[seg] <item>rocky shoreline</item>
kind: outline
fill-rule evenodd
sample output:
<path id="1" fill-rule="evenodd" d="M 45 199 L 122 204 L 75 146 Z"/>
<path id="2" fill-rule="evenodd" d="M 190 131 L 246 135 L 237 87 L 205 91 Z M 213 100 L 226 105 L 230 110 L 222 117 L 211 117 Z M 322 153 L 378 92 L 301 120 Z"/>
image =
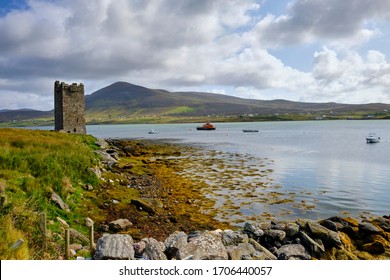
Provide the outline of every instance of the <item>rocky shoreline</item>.
<path id="1" fill-rule="evenodd" d="M 162 160 L 159 156 L 172 154 L 172 149 L 149 152 L 154 149 L 141 142 L 108 139 L 97 144 L 102 148 L 98 151 L 102 159 L 102 166 L 94 171 L 105 183 L 101 190 L 96 190 L 96 195 L 103 196 L 121 188 L 137 191 L 138 195 L 133 197 L 121 206 L 121 198 L 112 199 L 113 203 L 104 205 L 107 216 L 104 222 L 100 220 L 96 237 L 97 241 L 94 259 L 118 259 L 179 260 L 188 259 L 263 260 L 290 259 L 294 260 L 327 259 L 331 260 L 390 259 L 390 216 L 366 218 L 359 220 L 349 217 L 332 217 L 318 221 L 303 219 L 284 221 L 248 221 L 241 227 L 231 227 L 225 223 L 221 223 L 199 212 L 199 203 L 210 203 L 202 200 L 198 190 L 191 189 L 186 182 L 175 181 L 169 176 L 161 176 L 169 162 Z M 142 163 L 140 173 L 138 163 L 134 158 L 139 159 Z M 117 174 L 117 178 L 107 177 L 107 174 Z M 155 168 L 153 172 L 148 172 L 149 168 Z"/>
<path id="2" fill-rule="evenodd" d="M 370 221 L 358 221 L 352 218 L 332 217 L 322 221 L 302 220 L 279 222 L 246 223 L 243 229 L 237 230 L 219 230 L 188 233 L 178 231 L 173 233 L 164 241 L 160 242 L 153 238 L 144 238 L 138 242 L 134 242 L 130 234 L 108 234 L 100 238 L 97 243 L 94 259 L 101 259 L 133 260 L 137 259 L 150 260 L 187 260 L 191 259 L 198 260 L 307 260 L 316 259 L 339 260 L 357 260 L 390 259 L 389 239 L 390 235 L 390 216 L 376 218 Z"/>

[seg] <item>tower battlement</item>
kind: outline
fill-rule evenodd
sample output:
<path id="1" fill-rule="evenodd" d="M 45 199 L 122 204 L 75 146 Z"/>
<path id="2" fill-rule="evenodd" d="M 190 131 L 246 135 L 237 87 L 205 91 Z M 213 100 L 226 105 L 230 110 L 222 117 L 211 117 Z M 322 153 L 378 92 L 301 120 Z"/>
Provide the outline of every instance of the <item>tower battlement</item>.
<path id="1" fill-rule="evenodd" d="M 64 131 L 69 133 L 86 134 L 85 110 L 84 86 L 82 83 L 78 84 L 77 83 L 67 84 L 63 82 L 57 81 L 54 84 L 55 113 L 55 131 Z"/>

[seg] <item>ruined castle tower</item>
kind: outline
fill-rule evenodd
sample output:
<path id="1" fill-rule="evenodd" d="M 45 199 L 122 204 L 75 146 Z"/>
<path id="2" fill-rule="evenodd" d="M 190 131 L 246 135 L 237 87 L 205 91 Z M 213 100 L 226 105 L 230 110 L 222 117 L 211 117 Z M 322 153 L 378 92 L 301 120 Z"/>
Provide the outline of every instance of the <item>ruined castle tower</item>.
<path id="1" fill-rule="evenodd" d="M 84 86 L 81 82 L 79 85 L 75 83 L 69 85 L 63 82 L 56 81 L 54 85 L 55 112 L 55 131 L 64 131 L 69 133 L 86 134 L 85 111 Z"/>

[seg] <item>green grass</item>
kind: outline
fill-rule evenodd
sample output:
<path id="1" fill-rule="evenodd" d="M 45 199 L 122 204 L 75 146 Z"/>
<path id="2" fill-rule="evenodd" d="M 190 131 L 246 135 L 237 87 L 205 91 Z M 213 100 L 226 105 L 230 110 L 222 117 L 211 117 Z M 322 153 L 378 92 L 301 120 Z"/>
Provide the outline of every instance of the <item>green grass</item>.
<path id="1" fill-rule="evenodd" d="M 168 115 L 178 115 L 186 113 L 191 113 L 197 111 L 193 108 L 188 106 L 180 106 L 166 112 L 165 114 Z"/>
<path id="2" fill-rule="evenodd" d="M 77 207 L 82 199 L 82 187 L 88 183 L 94 186 L 98 185 L 98 178 L 89 168 L 98 164 L 98 158 L 93 151 L 95 139 L 90 136 L 59 133 L 56 132 L 5 128 L 0 130 L 0 196 L 2 202 L 0 206 L 0 259 L 30 259 L 57 258 L 59 253 L 58 248 L 62 246 L 59 238 L 59 243 L 53 238 L 45 256 L 41 250 L 42 234 L 39 225 L 39 214 L 45 212 L 49 220 L 54 221 L 56 217 L 60 217 L 71 223 L 78 219 L 84 219 L 82 207 Z M 49 201 L 52 192 L 58 193 L 70 207 L 70 212 L 63 211 Z M 54 222 L 48 226 L 52 237 L 62 235 L 62 229 Z M 25 242 L 20 250 L 11 252 L 8 247 L 21 237 Z"/>

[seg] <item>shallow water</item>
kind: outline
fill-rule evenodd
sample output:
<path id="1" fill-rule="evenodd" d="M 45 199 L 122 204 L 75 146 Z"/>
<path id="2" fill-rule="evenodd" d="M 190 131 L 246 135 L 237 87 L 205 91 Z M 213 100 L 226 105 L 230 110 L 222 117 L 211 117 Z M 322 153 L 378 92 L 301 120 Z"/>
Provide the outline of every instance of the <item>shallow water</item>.
<path id="1" fill-rule="evenodd" d="M 181 143 L 193 144 L 203 147 L 206 151 L 213 150 L 226 162 L 225 166 L 219 166 L 224 170 L 217 170 L 213 173 L 214 179 L 220 186 L 212 192 L 207 191 L 207 195 L 216 199 L 217 205 L 221 210 L 221 218 L 244 216 L 248 218 L 261 215 L 265 216 L 302 217 L 317 219 L 337 215 L 347 214 L 353 216 L 390 214 L 390 121 L 383 120 L 348 121 L 337 121 L 267 122 L 255 123 L 216 123 L 216 131 L 196 131 L 196 124 L 132 125 L 96 125 L 87 127 L 88 133 L 100 138 L 128 138 L 167 139 Z M 380 143 L 367 144 L 364 137 L 373 131 L 382 138 Z M 258 129 L 259 133 L 244 133 L 241 129 Z M 147 134 L 150 129 L 156 129 L 160 134 Z M 197 160 L 202 161 L 201 157 Z"/>

